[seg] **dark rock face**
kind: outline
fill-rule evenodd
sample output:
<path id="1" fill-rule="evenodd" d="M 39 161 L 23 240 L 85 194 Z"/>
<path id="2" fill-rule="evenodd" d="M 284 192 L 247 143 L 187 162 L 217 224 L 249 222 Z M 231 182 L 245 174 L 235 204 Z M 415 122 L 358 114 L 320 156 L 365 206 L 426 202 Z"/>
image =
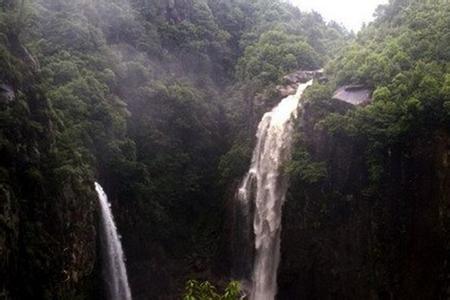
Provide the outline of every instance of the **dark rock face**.
<path id="1" fill-rule="evenodd" d="M 330 136 L 316 127 L 316 114 L 306 106 L 302 130 L 306 146 L 313 159 L 327 163 L 328 177 L 318 183 L 310 184 L 293 181 L 285 204 L 281 247 L 282 255 L 279 273 L 279 299 L 447 299 L 448 295 L 450 227 L 450 136 L 448 132 L 438 131 L 429 137 L 418 137 L 407 145 L 398 145 L 386 152 L 385 167 L 388 171 L 378 188 L 369 186 L 368 171 L 362 145 L 356 141 Z"/>
<path id="2" fill-rule="evenodd" d="M 50 295 L 56 299 L 70 299 L 77 297 L 88 299 L 91 281 L 94 275 L 94 267 L 96 259 L 96 237 L 94 217 L 95 210 L 92 202 L 95 198 L 86 187 L 90 185 L 89 179 L 82 179 L 67 172 L 63 168 L 53 169 L 51 163 L 56 159 L 51 155 L 53 133 L 44 116 L 36 111 L 44 109 L 35 102 L 42 100 L 31 90 L 24 97 L 30 107 L 39 106 L 36 110 L 32 109 L 29 115 L 19 117 L 24 126 L 14 126 L 2 128 L 2 135 L 8 140 L 13 140 L 26 150 L 18 151 L 13 148 L 2 148 L 0 163 L 1 168 L 0 203 L 0 295 L 4 295 L 5 299 L 48 299 Z M 28 123 L 32 120 L 37 123 L 37 117 L 45 129 L 44 133 L 27 130 Z"/>
<path id="3" fill-rule="evenodd" d="M 92 292 L 96 254 L 95 207 L 90 178 L 76 173 L 66 165 L 58 164 L 55 142 L 56 131 L 48 102 L 43 92 L 37 87 L 34 66 L 19 52 L 10 63 L 15 65 L 23 77 L 22 81 L 16 78 L 3 76 L 0 88 L 0 101 L 9 105 L 0 105 L 0 111 L 2 118 L 0 156 L 0 299 L 87 299 L 94 296 Z M 15 37 L 16 45 L 10 43 L 15 47 L 22 47 Z M 7 49 L 12 53 L 16 54 L 15 49 Z"/>

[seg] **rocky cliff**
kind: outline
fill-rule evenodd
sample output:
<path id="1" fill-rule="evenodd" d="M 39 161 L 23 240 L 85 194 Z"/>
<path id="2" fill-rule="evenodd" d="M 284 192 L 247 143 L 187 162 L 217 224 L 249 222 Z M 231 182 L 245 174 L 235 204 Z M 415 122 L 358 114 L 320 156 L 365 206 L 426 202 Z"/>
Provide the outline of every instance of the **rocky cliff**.
<path id="1" fill-rule="evenodd" d="M 300 139 L 298 146 L 305 150 L 309 157 L 309 164 L 319 164 L 325 167 L 323 175 L 310 178 L 306 176 L 293 178 L 284 211 L 282 238 L 282 255 L 279 280 L 279 299 L 443 299 L 448 297 L 449 260 L 450 170 L 449 160 L 450 150 L 450 134 L 444 130 L 437 130 L 430 136 L 418 135 L 406 142 L 383 150 L 382 166 L 385 171 L 376 185 L 370 179 L 370 167 L 367 161 L 367 143 L 356 138 L 332 134 L 325 129 L 320 122 L 325 114 L 331 111 L 341 113 L 354 108 L 335 101 L 325 110 L 311 103 L 306 105 L 303 120 L 299 129 Z"/>
<path id="2" fill-rule="evenodd" d="M 90 188 L 90 177 L 85 169 L 74 162 L 63 160 L 62 149 L 57 147 L 57 136 L 62 129 L 51 108 L 45 94 L 38 86 L 39 81 L 35 73 L 35 65 L 30 65 L 29 61 L 31 57 L 27 51 L 16 51 L 9 47 L 18 47 L 25 49 L 16 37 L 5 47 L 0 47 L 1 55 L 0 63 L 3 71 L 0 81 L 4 101 L 0 102 L 0 226 L 0 299 L 72 299 L 76 297 L 88 299 L 92 292 L 90 280 L 95 276 L 94 270 L 96 251 L 94 212 L 94 202 L 95 197 Z M 71 149 L 64 149 L 71 158 Z"/>

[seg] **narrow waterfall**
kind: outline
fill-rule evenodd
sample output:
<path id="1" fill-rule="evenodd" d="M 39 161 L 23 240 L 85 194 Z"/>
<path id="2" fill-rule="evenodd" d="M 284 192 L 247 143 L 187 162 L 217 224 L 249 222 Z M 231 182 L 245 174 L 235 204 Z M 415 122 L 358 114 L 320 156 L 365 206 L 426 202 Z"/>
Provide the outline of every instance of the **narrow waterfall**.
<path id="1" fill-rule="evenodd" d="M 108 295 L 110 300 L 130 300 L 132 299 L 127 275 L 123 251 L 119 236 L 113 217 L 109 202 L 108 201 L 107 196 L 102 187 L 96 181 L 95 186 L 98 195 L 101 211 L 101 236 L 103 268 L 103 273 L 107 286 Z"/>
<path id="2" fill-rule="evenodd" d="M 251 300 L 273 300 L 277 292 L 277 273 L 280 257 L 280 242 L 282 207 L 287 189 L 287 179 L 281 174 L 281 166 L 291 158 L 292 137 L 294 129 L 294 122 L 297 118 L 299 102 L 304 90 L 312 84 L 312 80 L 299 86 L 296 94 L 283 99 L 272 111 L 265 114 L 258 127 L 257 142 L 253 155 L 251 166 L 238 191 L 238 198 L 242 205 L 245 214 L 253 210 L 253 226 L 255 242 L 255 255 L 253 267 Z"/>

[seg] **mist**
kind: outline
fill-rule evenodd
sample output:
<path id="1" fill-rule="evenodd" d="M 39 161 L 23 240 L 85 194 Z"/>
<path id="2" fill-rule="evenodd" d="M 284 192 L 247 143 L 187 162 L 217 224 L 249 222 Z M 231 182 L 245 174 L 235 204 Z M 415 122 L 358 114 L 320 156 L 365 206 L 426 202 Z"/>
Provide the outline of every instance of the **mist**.
<path id="1" fill-rule="evenodd" d="M 449 202 L 450 96 L 450 10 L 444 2 L 397 0 L 385 1 L 175 0 L 0 0 L 0 298 L 8 300 L 33 299 L 167 300 L 178 299 L 242 300 L 345 299 L 443 299 L 449 289 L 448 251 L 450 243 Z"/>

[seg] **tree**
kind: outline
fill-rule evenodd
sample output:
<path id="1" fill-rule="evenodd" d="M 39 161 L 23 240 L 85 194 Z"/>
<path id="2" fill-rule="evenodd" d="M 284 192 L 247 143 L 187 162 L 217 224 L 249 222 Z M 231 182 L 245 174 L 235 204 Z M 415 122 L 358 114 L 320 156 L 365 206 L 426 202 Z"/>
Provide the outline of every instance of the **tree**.
<path id="1" fill-rule="evenodd" d="M 224 293 L 220 294 L 216 292 L 216 288 L 207 281 L 203 282 L 199 282 L 195 280 L 189 280 L 186 284 L 183 300 L 235 300 L 242 299 L 241 296 L 240 286 L 239 282 L 235 281 L 231 281 L 225 289 Z"/>

